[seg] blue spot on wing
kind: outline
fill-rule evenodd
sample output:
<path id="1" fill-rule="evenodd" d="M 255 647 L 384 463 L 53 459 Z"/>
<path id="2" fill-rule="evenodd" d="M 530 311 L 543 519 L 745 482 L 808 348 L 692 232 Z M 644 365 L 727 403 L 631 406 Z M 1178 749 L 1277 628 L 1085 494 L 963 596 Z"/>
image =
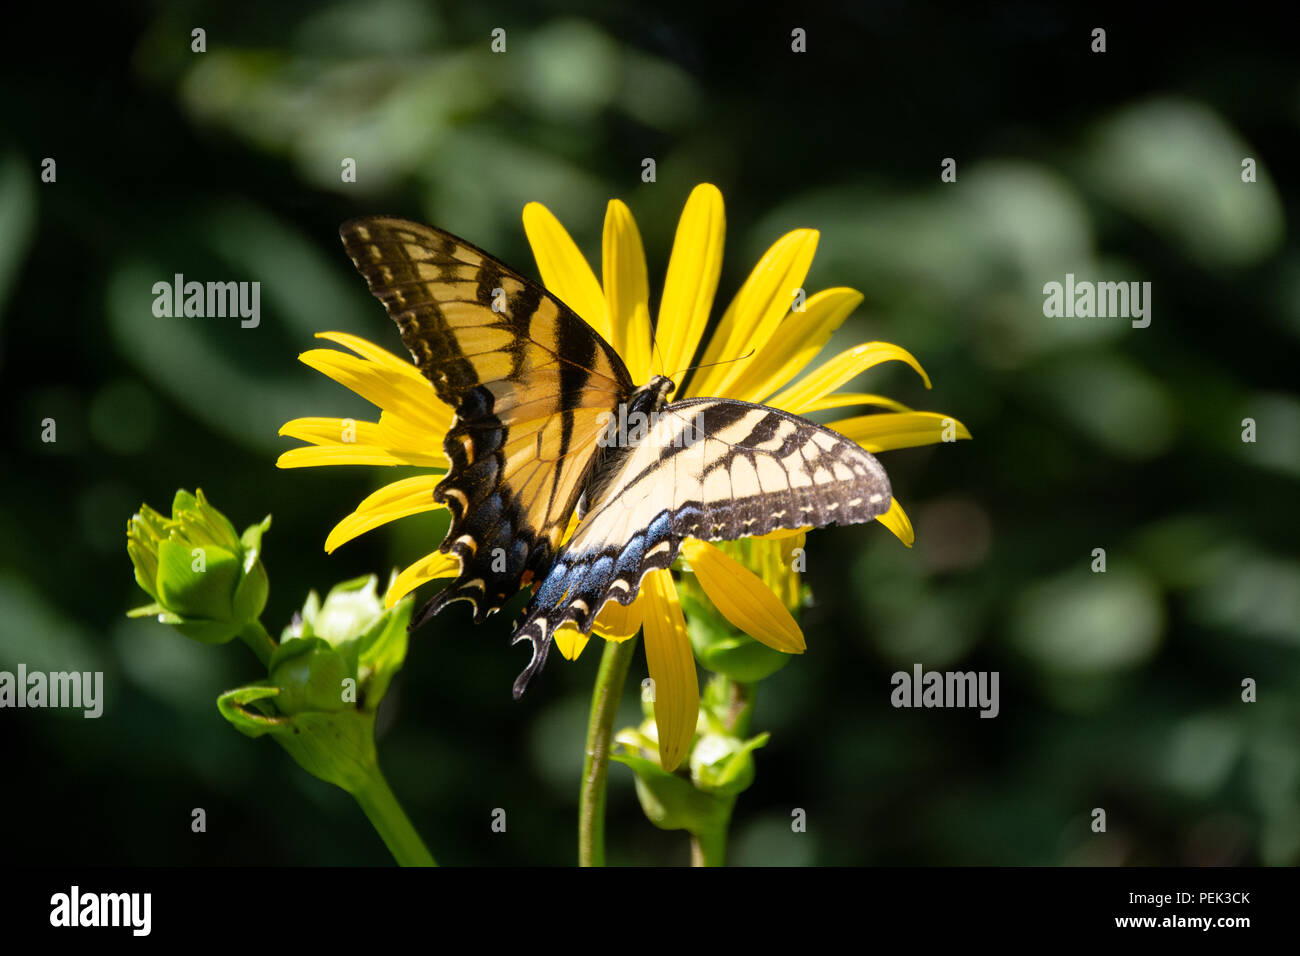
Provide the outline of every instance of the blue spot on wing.
<path id="1" fill-rule="evenodd" d="M 669 524 L 669 513 L 665 511 L 659 514 L 651 523 L 647 532 L 647 540 L 652 544 L 656 544 L 666 539 L 670 536 L 671 532 Z"/>
<path id="2" fill-rule="evenodd" d="M 643 534 L 638 534 L 629 541 L 617 558 L 615 572 L 615 576 L 632 581 L 637 577 L 644 554 L 644 538 Z"/>
<path id="3" fill-rule="evenodd" d="M 570 566 L 567 562 L 557 561 L 542 581 L 530 604 L 530 608 L 543 608 L 548 610 L 557 605 L 564 594 L 566 586 L 565 582 Z"/>

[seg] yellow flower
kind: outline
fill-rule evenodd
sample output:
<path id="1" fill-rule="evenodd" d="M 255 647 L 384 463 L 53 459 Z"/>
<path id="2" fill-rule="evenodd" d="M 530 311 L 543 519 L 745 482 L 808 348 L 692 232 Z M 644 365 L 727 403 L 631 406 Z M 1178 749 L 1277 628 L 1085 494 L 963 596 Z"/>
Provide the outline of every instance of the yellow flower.
<path id="1" fill-rule="evenodd" d="M 831 408 L 872 405 L 889 411 L 839 420 L 828 425 L 874 453 L 971 435 L 958 421 L 940 414 L 914 411 L 880 395 L 835 392 L 863 371 L 886 361 L 905 361 L 930 385 L 928 377 L 911 353 L 885 342 L 868 342 L 846 350 L 792 383 L 863 298 L 855 289 L 831 288 L 807 297 L 802 311 L 791 311 L 813 259 L 818 232 L 800 228 L 779 239 L 760 260 L 727 309 L 698 361 L 703 366 L 678 386 L 675 399 L 706 395 L 760 402 L 800 415 Z M 671 376 L 692 365 L 707 326 L 720 271 L 725 227 L 722 196 L 716 187 L 702 183 L 690 195 L 678 225 L 653 333 L 650 315 L 648 274 L 640 235 L 629 210 L 619 199 L 609 202 L 604 226 L 602 284 L 559 221 L 539 202 L 526 205 L 522 218 L 544 285 L 615 347 L 638 385 L 656 373 Z M 320 333 L 358 355 L 324 349 L 305 352 L 301 360 L 370 400 L 382 410 L 378 423 L 314 418 L 289 421 L 280 432 L 311 443 L 280 456 L 279 467 L 350 463 L 425 466 L 431 473 L 398 481 L 369 496 L 328 535 L 326 551 L 391 520 L 440 507 L 431 494 L 447 464 L 440 447 L 453 413 L 413 365 L 366 341 L 340 333 Z M 608 602 L 593 630 L 607 640 L 624 640 L 643 629 L 649 673 L 653 681 L 661 764 L 674 769 L 689 749 L 696 726 L 700 696 L 692 651 L 671 571 L 651 571 L 631 606 Z M 783 600 L 762 579 L 719 548 L 704 541 L 687 538 L 680 552 L 715 607 L 738 629 L 769 646 L 793 654 L 805 650 L 804 636 Z M 402 571 L 385 597 L 390 605 L 423 582 L 459 573 L 456 558 L 436 551 Z M 896 499 L 878 520 L 910 547 L 914 535 L 905 512 Z M 555 632 L 556 645 L 564 657 L 574 660 L 589 640 L 570 625 Z M 778 532 L 768 538 L 787 539 L 801 532 Z"/>

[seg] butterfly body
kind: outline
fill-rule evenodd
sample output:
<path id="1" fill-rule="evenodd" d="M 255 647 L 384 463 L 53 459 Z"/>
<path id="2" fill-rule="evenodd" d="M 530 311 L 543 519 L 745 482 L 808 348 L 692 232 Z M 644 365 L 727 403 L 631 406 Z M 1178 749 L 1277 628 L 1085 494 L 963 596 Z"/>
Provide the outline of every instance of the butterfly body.
<path id="1" fill-rule="evenodd" d="M 685 537 L 722 541 L 784 529 L 862 522 L 886 512 L 892 497 L 887 477 L 875 458 L 844 436 L 780 409 L 724 398 L 693 398 L 669 403 L 676 384 L 660 375 L 637 387 L 613 348 L 559 300 L 472 245 L 446 233 L 399 219 L 376 217 L 347 222 L 340 230 L 346 250 L 397 324 L 414 360 L 455 415 L 443 443 L 450 467 L 433 494 L 451 513 L 451 526 L 440 549 L 458 556 L 461 574 L 423 608 L 412 627 L 458 599 L 472 602 L 476 621 L 501 608 L 522 586 L 537 586 L 511 642 L 530 641 L 533 658 L 513 686 L 517 698 L 544 663 L 556 629 L 570 623 L 587 633 L 605 602 L 632 603 L 646 573 L 671 566 Z M 576 511 L 580 520 L 568 542 L 562 540 Z"/>

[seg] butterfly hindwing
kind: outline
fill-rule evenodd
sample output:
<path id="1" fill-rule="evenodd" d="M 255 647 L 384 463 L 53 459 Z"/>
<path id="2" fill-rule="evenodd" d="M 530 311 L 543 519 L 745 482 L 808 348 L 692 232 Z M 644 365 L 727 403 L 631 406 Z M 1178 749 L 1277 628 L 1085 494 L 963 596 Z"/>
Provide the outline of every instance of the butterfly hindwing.
<path id="1" fill-rule="evenodd" d="M 533 641 L 534 660 L 515 684 L 516 697 L 539 667 L 556 629 L 570 621 L 586 633 L 608 599 L 630 604 L 649 570 L 669 568 L 686 536 L 707 540 L 727 540 L 779 530 L 863 522 L 885 513 L 893 499 L 889 481 L 878 461 L 854 442 L 826 428 L 775 408 L 727 399 L 691 399 L 665 406 L 646 435 L 615 462 L 588 493 L 592 504 L 574 534 L 540 583 L 514 639 Z"/>
<path id="2" fill-rule="evenodd" d="M 451 528 L 439 549 L 458 555 L 461 574 L 423 610 L 420 621 L 454 599 L 468 599 L 474 604 L 476 621 L 498 607 L 552 562 L 586 479 L 607 415 L 633 391 L 631 379 L 615 351 L 584 321 L 544 289 L 471 244 L 439 230 L 396 218 L 374 217 L 346 222 L 340 230 L 346 251 L 397 324 L 403 340 L 440 399 L 457 412 L 443 444 L 451 467 L 433 495 L 451 511 Z"/>

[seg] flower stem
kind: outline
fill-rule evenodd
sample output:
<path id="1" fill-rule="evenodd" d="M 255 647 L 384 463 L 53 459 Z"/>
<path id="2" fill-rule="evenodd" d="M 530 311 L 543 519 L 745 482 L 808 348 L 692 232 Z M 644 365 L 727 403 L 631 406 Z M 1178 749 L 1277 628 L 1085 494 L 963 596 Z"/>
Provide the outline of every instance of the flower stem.
<path id="1" fill-rule="evenodd" d="M 638 640 L 632 637 L 620 642 L 606 641 L 593 691 L 579 804 L 578 862 L 580 866 L 605 866 L 604 825 L 609 754 L 614 725 L 628 670 Z"/>
<path id="2" fill-rule="evenodd" d="M 272 654 L 278 646 L 263 626 L 257 619 L 245 625 L 240 631 L 239 636 L 255 654 L 263 666 L 268 666 Z"/>
<path id="3" fill-rule="evenodd" d="M 354 797 L 392 854 L 399 866 L 437 866 L 436 862 L 422 841 L 379 770 L 376 766 L 365 783 L 352 792 Z"/>
<path id="4" fill-rule="evenodd" d="M 725 828 L 716 831 L 699 834 L 692 834 L 691 841 L 691 866 L 696 867 L 712 867 L 724 865 L 727 835 Z"/>

